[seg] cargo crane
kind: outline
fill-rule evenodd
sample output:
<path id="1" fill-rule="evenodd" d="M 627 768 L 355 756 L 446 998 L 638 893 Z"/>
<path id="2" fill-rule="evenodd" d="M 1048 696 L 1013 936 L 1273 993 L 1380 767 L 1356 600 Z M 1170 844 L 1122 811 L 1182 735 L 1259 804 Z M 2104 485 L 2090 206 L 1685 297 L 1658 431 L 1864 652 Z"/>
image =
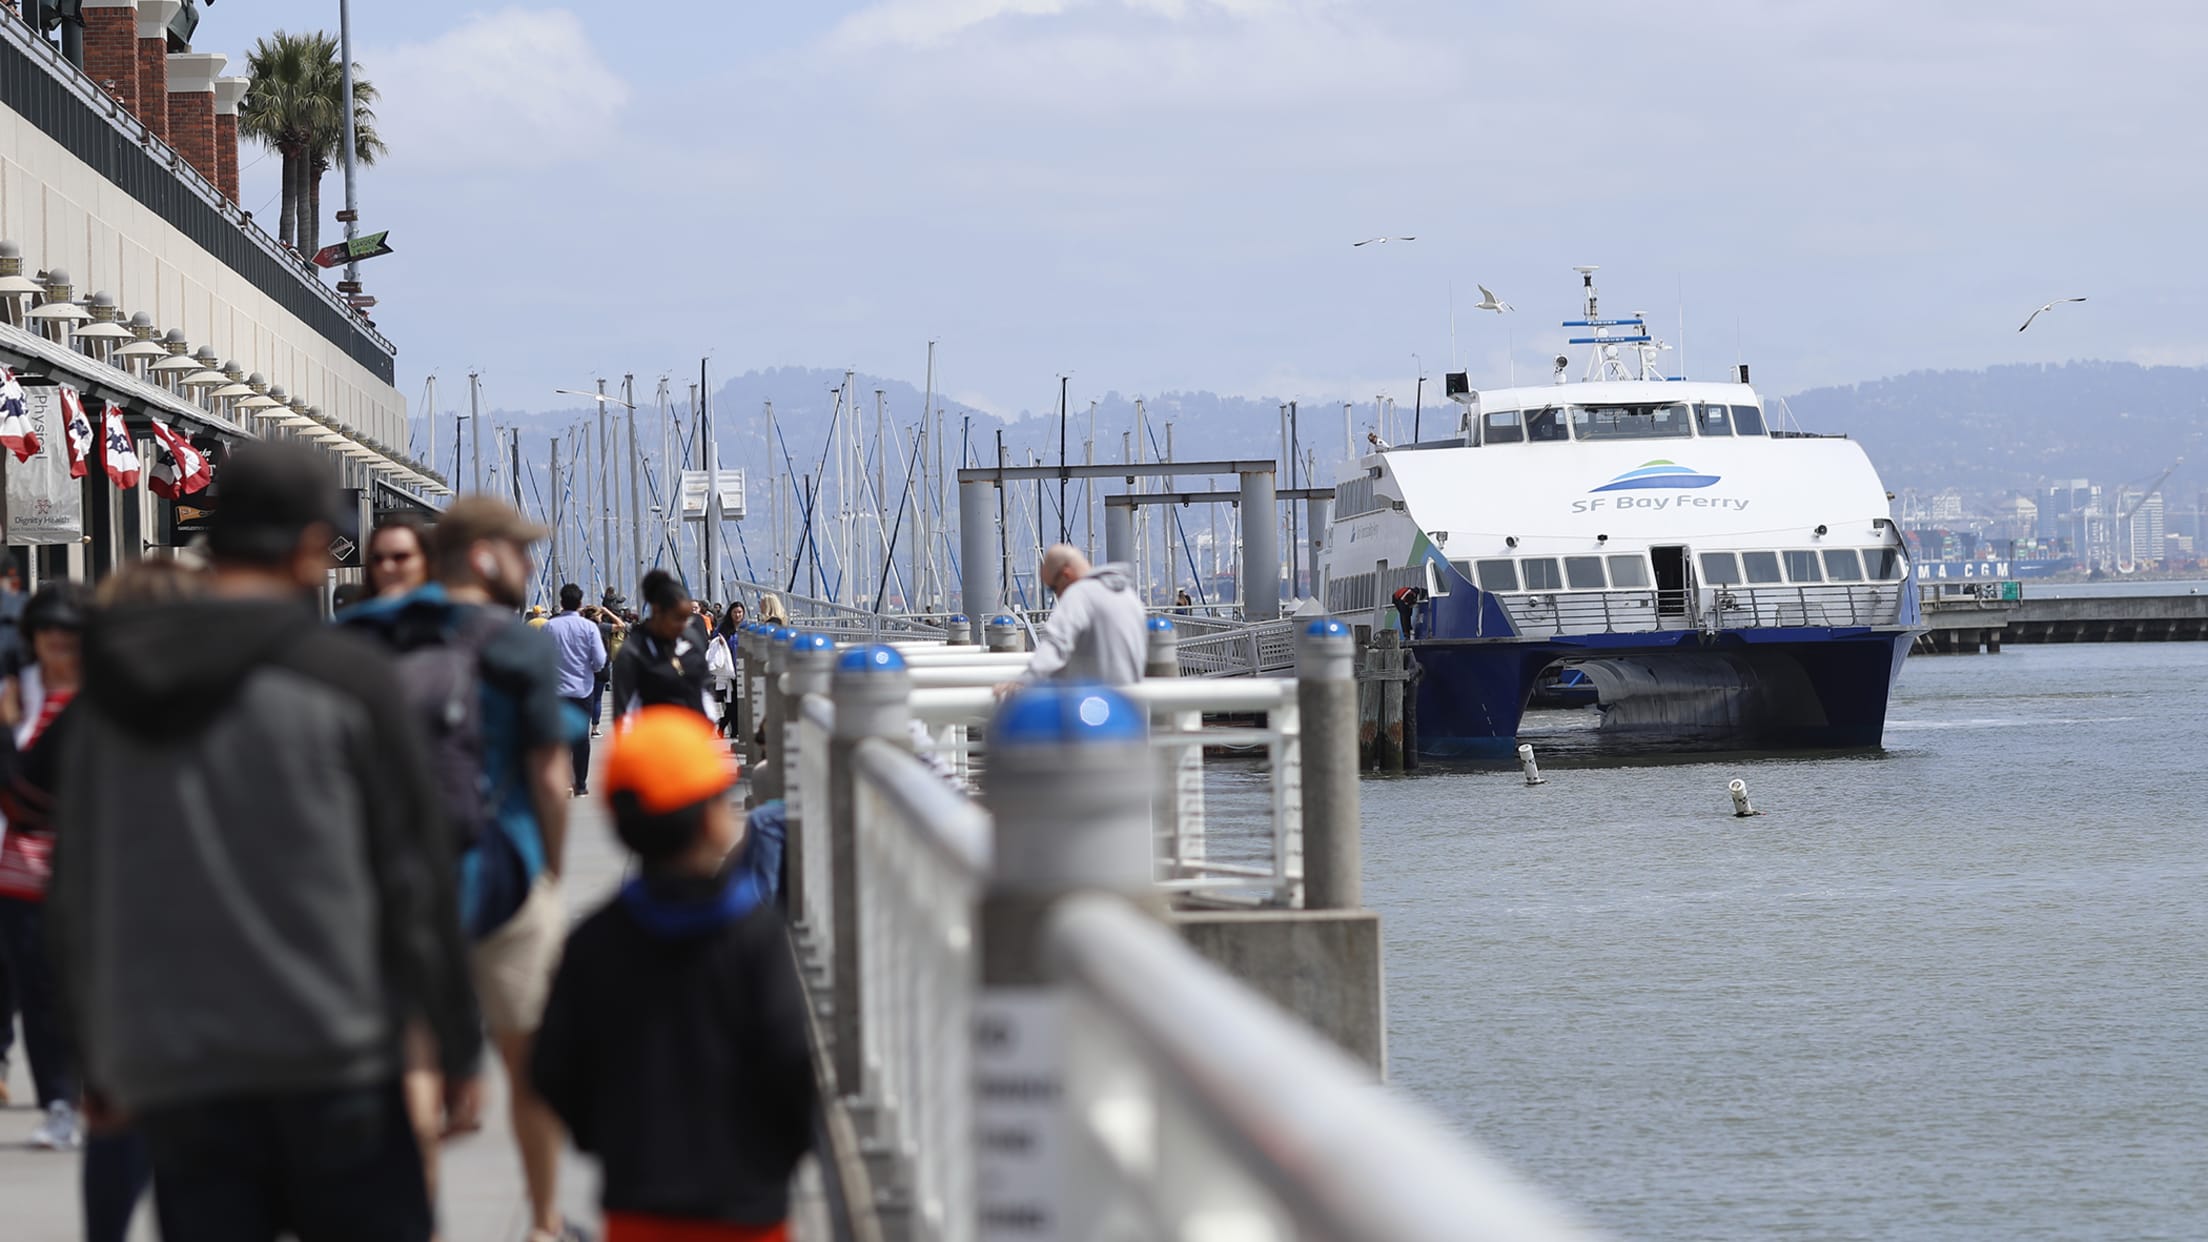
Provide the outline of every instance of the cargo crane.
<path id="1" fill-rule="evenodd" d="M 2167 467 L 2119 516 L 2113 534 L 2120 534 L 2122 540 L 2117 558 L 2117 568 L 2120 573 L 2129 574 L 2135 572 L 2139 565 L 2131 558 L 2135 542 L 2131 525 L 2133 518 L 2164 485 L 2168 479 L 2184 462 L 2181 455 Z"/>

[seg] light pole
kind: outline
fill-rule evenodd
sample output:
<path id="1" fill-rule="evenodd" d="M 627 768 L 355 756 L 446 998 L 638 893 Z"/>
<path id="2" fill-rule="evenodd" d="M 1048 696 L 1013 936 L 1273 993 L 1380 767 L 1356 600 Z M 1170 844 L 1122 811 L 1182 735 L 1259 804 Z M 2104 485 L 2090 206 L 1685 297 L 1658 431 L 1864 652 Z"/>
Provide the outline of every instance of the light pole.
<path id="1" fill-rule="evenodd" d="M 343 111 L 341 130 L 345 202 L 343 221 L 345 238 L 349 246 L 345 279 L 350 288 L 341 291 L 358 295 L 358 263 L 351 258 L 350 245 L 357 237 L 356 121 L 353 66 L 350 37 L 349 0 L 339 0 L 340 16 L 341 103 Z"/>

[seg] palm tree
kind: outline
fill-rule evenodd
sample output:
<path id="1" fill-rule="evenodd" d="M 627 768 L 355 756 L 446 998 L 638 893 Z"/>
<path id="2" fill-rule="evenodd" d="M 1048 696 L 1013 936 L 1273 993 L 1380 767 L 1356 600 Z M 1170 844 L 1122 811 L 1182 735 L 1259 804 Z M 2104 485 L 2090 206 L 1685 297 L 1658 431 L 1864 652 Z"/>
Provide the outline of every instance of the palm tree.
<path id="1" fill-rule="evenodd" d="M 331 110 L 330 124 L 317 129 L 310 143 L 308 165 L 306 205 L 301 252 L 310 256 L 319 249 L 320 189 L 322 178 L 343 155 L 343 130 L 335 120 L 342 111 L 342 83 L 339 66 L 333 63 L 329 67 L 329 75 L 337 81 L 337 106 Z M 373 105 L 378 95 L 376 88 L 360 74 L 356 65 L 353 86 L 355 158 L 360 166 L 372 166 L 387 149 L 376 130 Z"/>
<path id="2" fill-rule="evenodd" d="M 258 41 L 247 57 L 250 85 L 239 111 L 240 133 L 276 151 L 282 159 L 282 197 L 278 239 L 297 248 L 304 232 L 300 225 L 305 216 L 309 171 L 315 134 L 334 125 L 335 114 L 343 109 L 334 92 L 324 89 L 325 67 L 335 59 L 336 40 L 322 31 L 295 35 L 280 30 Z"/>

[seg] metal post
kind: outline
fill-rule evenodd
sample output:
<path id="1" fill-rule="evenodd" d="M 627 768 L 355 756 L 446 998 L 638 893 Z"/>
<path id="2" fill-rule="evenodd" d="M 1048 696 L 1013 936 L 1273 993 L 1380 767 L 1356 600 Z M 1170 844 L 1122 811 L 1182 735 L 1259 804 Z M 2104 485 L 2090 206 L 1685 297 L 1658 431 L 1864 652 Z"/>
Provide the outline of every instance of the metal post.
<path id="1" fill-rule="evenodd" d="M 795 634 L 789 641 L 782 661 L 786 672 L 781 690 L 769 689 L 772 697 L 784 697 L 781 716 L 793 727 L 800 725 L 803 699 L 808 695 L 831 693 L 830 676 L 835 658 L 834 641 L 821 634 Z M 789 833 L 784 847 L 789 857 L 785 872 L 791 879 L 786 896 L 789 919 L 802 922 L 813 917 L 804 884 L 804 845 L 806 834 L 803 830 Z M 803 819 L 824 815 L 833 816 L 833 807 L 807 803 L 797 809 Z M 800 775 L 780 773 L 782 792 L 803 788 Z"/>
<path id="2" fill-rule="evenodd" d="M 1321 590 L 1320 573 L 1321 555 L 1324 549 L 1324 533 L 1330 516 L 1331 500 L 1324 497 L 1310 497 L 1304 501 L 1307 527 L 1307 588 L 1313 598 L 1318 598 Z"/>
<path id="3" fill-rule="evenodd" d="M 348 260 L 345 275 L 346 282 L 358 282 L 358 263 L 350 258 L 350 244 L 358 237 L 356 123 L 355 87 L 350 35 L 349 0 L 339 0 L 340 20 L 341 102 L 343 119 L 341 129 L 345 206 L 344 235 L 348 245 Z"/>
<path id="4" fill-rule="evenodd" d="M 1110 563 L 1129 563 L 1133 560 L 1135 544 L 1134 505 L 1119 506 L 1107 503 L 1105 511 L 1105 562 Z"/>
<path id="5" fill-rule="evenodd" d="M 548 523 L 552 529 L 552 577 L 556 583 L 563 584 L 565 542 L 563 528 L 564 515 L 560 491 L 559 436 L 550 436 Z"/>
<path id="6" fill-rule="evenodd" d="M 707 479 L 707 493 L 703 515 L 703 598 L 711 599 L 716 591 L 720 567 L 719 528 L 721 513 L 719 501 L 717 451 L 710 418 L 710 402 L 705 359 L 701 359 L 697 406 L 702 447 L 702 463 Z"/>
<path id="7" fill-rule="evenodd" d="M 1023 636 L 1017 619 L 1008 615 L 997 615 L 989 618 L 986 625 L 986 646 L 989 651 L 1016 653 L 1025 650 Z"/>
<path id="8" fill-rule="evenodd" d="M 1339 621 L 1326 619 L 1312 621 L 1299 636 L 1296 660 L 1306 909 L 1358 909 L 1361 905 L 1361 828 L 1358 785 L 1358 715 L 1350 630 Z"/>
<path id="9" fill-rule="evenodd" d="M 1002 587 L 997 571 L 999 563 L 993 537 L 993 518 L 996 484 L 983 480 L 959 483 L 960 517 L 960 568 L 962 575 L 962 612 L 977 620 L 992 615 L 999 609 Z"/>
<path id="10" fill-rule="evenodd" d="M 911 681 L 904 660 L 892 647 L 872 646 L 845 651 L 836 659 L 831 692 L 837 709 L 829 756 L 833 934 L 833 1057 L 839 1094 L 845 1097 L 870 1098 L 869 1070 L 864 1045 L 866 1016 L 861 1012 L 859 874 L 856 783 L 851 759 L 860 742 L 876 738 L 907 745 Z"/>
<path id="11" fill-rule="evenodd" d="M 1178 676 L 1177 629 L 1168 617 L 1154 616 L 1147 621 L 1147 643 L 1144 676 L 1148 678 L 1168 678 Z"/>
<path id="12" fill-rule="evenodd" d="M 946 643 L 962 645 L 974 644 L 975 638 L 969 618 L 965 613 L 953 613 L 946 619 Z"/>
<path id="13" fill-rule="evenodd" d="M 785 797 L 787 789 L 795 783 L 788 772 L 787 727 L 790 723 L 786 703 L 779 687 L 782 674 L 786 669 L 789 643 L 796 636 L 793 630 L 778 628 L 763 637 L 763 674 L 766 680 L 764 697 L 766 750 L 766 780 L 754 783 L 762 801 Z"/>
<path id="14" fill-rule="evenodd" d="M 473 464 L 473 481 L 472 492 L 482 494 L 484 485 L 483 476 L 481 425 L 479 405 L 479 373 L 470 371 L 469 378 L 470 415 Z"/>
<path id="15" fill-rule="evenodd" d="M 614 587 L 620 577 L 615 567 L 614 513 L 617 505 L 609 495 L 609 480 L 615 478 L 610 466 L 611 444 L 609 436 L 605 379 L 596 380 L 597 437 L 596 442 L 595 477 L 592 499 L 599 515 L 600 539 L 600 589 Z"/>
<path id="16" fill-rule="evenodd" d="M 641 516 L 641 488 L 639 480 L 639 448 L 636 423 L 636 408 L 634 403 L 633 374 L 625 374 L 623 386 L 624 404 L 627 410 L 628 448 L 628 477 L 631 565 L 625 583 L 615 584 L 625 593 L 636 589 L 643 573 L 643 538 Z"/>
<path id="17" fill-rule="evenodd" d="M 1067 1004 L 1042 953 L 1049 916 L 1064 897 L 1085 891 L 1107 891 L 1153 907 L 1151 816 L 1152 765 L 1142 713 L 1123 696 L 1106 688 L 1046 685 L 1024 689 L 1005 700 L 993 719 L 987 740 L 989 763 L 983 800 L 994 821 L 992 873 L 979 913 L 981 991 L 972 1021 L 975 1109 L 980 1132 L 976 1160 L 980 1219 L 1019 1221 L 1024 1236 L 1071 1239 L 1096 1207 L 1075 1196 L 1095 1196 L 1096 1188 L 1076 1184 L 1068 1153 L 1076 1145 L 1064 1083 L 1069 1041 Z M 1033 1143 L 991 1142 L 1024 1131 Z"/>
<path id="18" fill-rule="evenodd" d="M 1243 616 L 1246 621 L 1273 620 L 1280 615 L 1280 586 L 1275 475 L 1271 469 L 1244 473 L 1239 476 L 1242 540 L 1240 588 Z"/>

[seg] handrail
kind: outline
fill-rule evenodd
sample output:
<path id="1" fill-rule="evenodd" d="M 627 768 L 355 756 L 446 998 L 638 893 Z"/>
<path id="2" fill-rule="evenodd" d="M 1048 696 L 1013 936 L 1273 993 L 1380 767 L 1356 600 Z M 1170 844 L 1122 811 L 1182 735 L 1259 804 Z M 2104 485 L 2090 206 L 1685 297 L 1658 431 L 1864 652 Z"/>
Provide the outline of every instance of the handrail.
<path id="1" fill-rule="evenodd" d="M 1066 900 L 1045 929 L 1045 957 L 1077 994 L 1093 1000 L 1069 1026 L 1081 1030 L 1091 1019 L 1110 1023 L 1133 1044 L 1145 1063 L 1170 1075 L 1155 1094 L 1186 1103 L 1214 1142 L 1283 1207 L 1301 1237 L 1329 1242 L 1483 1242 L 1563 1242 L 1600 1237 L 1422 1109 L 1371 1083 L 1368 1072 L 1194 953 L 1164 928 L 1113 897 L 1081 896 Z M 1068 1114 L 1087 1121 L 1105 1110 L 1083 1110 L 1077 1096 Z"/>

